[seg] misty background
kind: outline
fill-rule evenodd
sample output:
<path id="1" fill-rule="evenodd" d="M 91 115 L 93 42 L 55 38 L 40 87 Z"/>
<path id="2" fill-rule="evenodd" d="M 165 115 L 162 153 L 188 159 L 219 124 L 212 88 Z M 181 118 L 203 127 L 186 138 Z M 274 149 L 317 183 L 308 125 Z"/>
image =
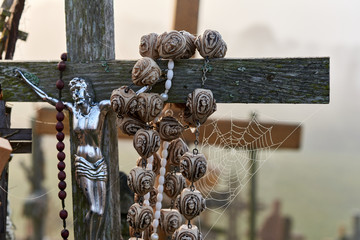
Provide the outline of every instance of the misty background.
<path id="1" fill-rule="evenodd" d="M 302 234 L 309 240 L 324 240 L 337 239 L 339 226 L 344 226 L 350 235 L 352 230 L 352 216 L 360 210 L 360 161 L 360 116 L 359 112 L 360 80 L 360 33 L 358 25 L 360 21 L 360 2 L 355 0 L 336 1 L 332 0 L 295 0 L 291 1 L 281 0 L 266 1 L 262 0 L 249 1 L 237 0 L 201 0 L 200 7 L 198 35 L 206 29 L 213 29 L 219 31 L 228 45 L 227 58 L 330 57 L 330 104 L 325 105 L 257 104 L 229 104 L 219 106 L 217 114 L 230 111 L 239 118 L 248 119 L 252 111 L 256 111 L 260 121 L 302 124 L 301 148 L 297 151 L 279 150 L 269 158 L 258 173 L 258 199 L 268 207 L 260 214 L 264 216 L 269 214 L 271 203 L 276 199 L 282 200 L 282 212 L 293 218 L 295 232 Z M 18 41 L 14 60 L 58 60 L 61 53 L 66 51 L 64 2 L 56 0 L 27 0 L 19 29 L 30 34 L 26 42 Z M 164 0 L 144 1 L 114 0 L 115 22 L 115 39 L 116 59 L 137 59 L 141 57 L 138 52 L 138 47 L 141 36 L 151 32 L 161 33 L 172 29 L 174 9 L 174 1 Z M 26 227 L 25 218 L 21 219 L 22 205 L 29 191 L 24 174 L 12 174 L 13 169 L 19 169 L 20 161 L 29 164 L 30 156 L 24 155 L 15 155 L 10 165 L 9 196 L 17 228 L 16 234 L 21 237 Z M 31 120 L 35 115 L 38 108 L 47 105 L 42 103 L 13 103 L 12 127 L 31 127 Z M 50 221 L 61 223 L 58 218 L 57 179 L 55 174 L 47 176 L 46 186 L 53 201 L 50 205 Z M 56 169 L 57 161 L 50 146 L 55 150 L 55 136 L 47 136 L 44 141 L 46 148 L 47 170 Z M 131 167 L 134 162 L 120 158 L 120 167 Z M 128 143 L 120 143 L 119 151 L 126 149 Z M 241 225 L 238 230 L 246 234 L 246 226 Z M 133 155 L 130 159 L 136 159 L 136 154 L 134 150 Z M 67 202 L 67 209 L 71 208 L 71 202 Z M 55 81 L 58 76 L 48 76 Z"/>

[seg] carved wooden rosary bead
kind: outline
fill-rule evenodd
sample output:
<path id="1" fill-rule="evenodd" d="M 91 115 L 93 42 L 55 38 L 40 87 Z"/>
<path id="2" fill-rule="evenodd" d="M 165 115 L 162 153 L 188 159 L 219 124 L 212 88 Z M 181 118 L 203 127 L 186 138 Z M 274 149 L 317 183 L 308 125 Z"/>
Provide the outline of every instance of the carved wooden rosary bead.
<path id="1" fill-rule="evenodd" d="M 195 36 L 188 32 L 184 30 L 180 31 L 180 33 L 185 37 L 186 41 L 186 49 L 185 53 L 180 57 L 183 59 L 188 59 L 192 57 L 195 53 L 196 51 L 196 47 L 194 43 L 196 38 Z"/>
<path id="2" fill-rule="evenodd" d="M 218 31 L 212 30 L 205 30 L 205 32 L 201 35 L 196 38 L 195 43 L 196 46 L 201 56 L 205 58 L 207 57 L 210 58 L 224 58 L 227 50 L 227 45 Z"/>
<path id="3" fill-rule="evenodd" d="M 149 206 L 141 206 L 137 203 L 135 203 L 129 208 L 127 216 L 127 220 L 129 224 L 129 226 L 133 228 L 136 234 L 138 234 L 142 231 L 149 227 L 154 217 L 152 208 Z"/>
<path id="4" fill-rule="evenodd" d="M 140 167 L 134 167 L 130 172 L 128 176 L 128 180 L 127 180 L 129 188 L 135 193 L 139 195 L 139 196 L 143 196 L 154 188 L 155 178 L 156 177 L 154 172 L 150 170 L 146 170 Z"/>
<path id="5" fill-rule="evenodd" d="M 176 206 L 180 213 L 188 220 L 190 220 L 196 217 L 206 208 L 205 201 L 201 194 L 198 190 L 193 190 L 193 191 L 188 188 L 185 188 L 177 198 Z"/>
<path id="6" fill-rule="evenodd" d="M 184 177 L 183 177 L 181 173 L 171 174 L 173 173 L 167 173 L 165 177 L 164 188 L 164 192 L 169 198 L 174 199 L 181 193 L 184 188 L 186 188 L 186 181 Z"/>
<path id="7" fill-rule="evenodd" d="M 148 57 L 144 57 L 144 58 L 138 60 L 134 66 L 132 70 L 132 80 L 135 85 L 140 86 L 154 85 L 158 80 L 161 74 L 161 70 L 160 68 L 154 60 Z"/>
<path id="8" fill-rule="evenodd" d="M 189 149 L 187 145 L 181 138 L 178 138 L 170 142 L 168 149 L 168 156 L 167 160 L 169 164 L 175 167 L 179 168 L 180 164 L 180 160 L 183 154 L 189 151 Z"/>
<path id="9" fill-rule="evenodd" d="M 112 109 L 116 112 L 118 116 L 122 116 L 126 114 L 129 115 L 134 115 L 137 109 L 137 97 L 135 92 L 131 89 L 126 86 L 123 86 L 119 88 L 112 91 L 111 98 L 110 97 Z"/>
<path id="10" fill-rule="evenodd" d="M 184 36 L 177 31 L 170 31 L 169 33 L 165 32 L 159 36 L 158 35 L 157 46 L 158 52 L 160 56 L 161 57 L 165 59 L 177 59 L 182 57 L 186 51 L 186 40 Z"/>
<path id="11" fill-rule="evenodd" d="M 185 178 L 192 182 L 195 182 L 205 175 L 207 168 L 207 163 L 206 159 L 204 155 L 199 153 L 197 154 L 196 155 L 190 152 L 186 152 L 181 158 L 180 165 L 180 171 Z"/>
<path id="12" fill-rule="evenodd" d="M 141 120 L 145 122 L 149 122 L 155 119 L 161 112 L 164 106 L 164 102 L 160 96 L 158 94 L 154 93 L 142 93 L 138 95 L 137 102 L 138 102 L 137 111 L 138 116 Z"/>
<path id="13" fill-rule="evenodd" d="M 156 47 L 157 42 L 158 34 L 154 33 L 150 33 L 141 37 L 139 48 L 139 52 L 142 57 L 148 57 L 154 59 L 154 60 L 159 58 L 159 54 L 157 50 L 157 45 Z"/>
<path id="14" fill-rule="evenodd" d="M 170 236 L 181 226 L 182 222 L 182 217 L 178 210 L 172 209 L 162 209 L 161 211 L 160 222 L 160 226 L 167 236 Z"/>
<path id="15" fill-rule="evenodd" d="M 151 129 L 147 130 L 143 129 L 139 129 L 136 133 L 133 140 L 133 145 L 135 149 L 141 157 L 146 158 L 150 157 L 152 155 L 156 152 L 157 152 L 160 147 L 160 137 L 159 133 Z"/>
<path id="16" fill-rule="evenodd" d="M 189 226 L 184 224 L 180 228 L 176 230 L 172 236 L 172 240 L 203 240 L 202 235 L 200 231 L 197 227 L 198 226 L 192 225 L 190 229 Z"/>
<path id="17" fill-rule="evenodd" d="M 146 123 L 139 120 L 135 118 L 130 117 L 126 115 L 122 116 L 118 116 L 117 121 L 117 125 L 123 133 L 128 135 L 131 136 L 136 134 L 136 133 L 139 129 L 143 129 L 146 127 Z"/>
<path id="18" fill-rule="evenodd" d="M 205 123 L 207 119 L 210 115 L 216 111 L 216 102 L 211 91 L 212 90 L 198 88 L 188 95 L 183 117 L 185 122 L 192 126 L 196 127 L 198 125 L 197 123 L 201 124 Z"/>
<path id="19" fill-rule="evenodd" d="M 179 121 L 173 117 L 169 116 L 165 116 L 167 117 L 163 117 L 156 125 L 157 127 L 157 131 L 159 132 L 161 140 L 166 141 L 170 141 L 179 138 L 184 130 L 185 129 Z"/>

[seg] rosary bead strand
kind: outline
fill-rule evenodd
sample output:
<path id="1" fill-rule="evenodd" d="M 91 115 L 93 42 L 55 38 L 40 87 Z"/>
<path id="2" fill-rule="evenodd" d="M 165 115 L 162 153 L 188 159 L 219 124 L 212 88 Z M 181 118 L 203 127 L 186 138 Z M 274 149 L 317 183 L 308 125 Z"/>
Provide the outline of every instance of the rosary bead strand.
<path id="1" fill-rule="evenodd" d="M 58 178 L 60 181 L 58 185 L 60 191 L 59 192 L 58 197 L 60 198 L 62 205 L 62 209 L 59 213 L 59 217 L 63 220 L 63 229 L 61 232 L 61 237 L 65 240 L 67 240 L 69 236 L 69 232 L 66 228 L 66 220 L 68 216 L 68 212 L 65 209 L 65 199 L 67 195 L 65 191 L 67 185 L 65 181 L 66 177 L 66 173 L 64 171 L 66 165 L 64 161 L 65 159 L 65 153 L 63 152 L 65 145 L 63 141 L 65 137 L 63 130 L 64 126 L 62 122 L 64 119 L 64 115 L 63 110 L 65 107 L 61 99 L 62 95 L 61 92 L 64 86 L 64 83 L 62 79 L 63 72 L 66 67 L 67 54 L 64 52 L 61 56 L 61 60 L 57 67 L 60 72 L 60 79 L 56 81 L 56 86 L 59 91 L 59 100 L 56 105 L 57 112 L 56 118 L 58 121 L 56 125 L 56 130 L 59 132 L 55 135 L 58 141 L 56 147 L 58 151 L 57 157 L 59 161 L 57 165 L 59 171 Z"/>

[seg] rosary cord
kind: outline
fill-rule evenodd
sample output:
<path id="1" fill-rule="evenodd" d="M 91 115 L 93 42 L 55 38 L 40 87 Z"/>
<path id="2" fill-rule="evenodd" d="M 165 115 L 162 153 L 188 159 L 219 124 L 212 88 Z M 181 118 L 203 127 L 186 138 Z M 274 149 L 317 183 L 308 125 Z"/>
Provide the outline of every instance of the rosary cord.
<path id="1" fill-rule="evenodd" d="M 56 108 L 58 112 L 56 116 L 57 121 L 56 127 L 57 133 L 56 137 L 58 141 L 56 147 L 58 151 L 57 157 L 59 161 L 57 166 L 59 170 L 58 176 L 59 182 L 58 186 L 60 190 L 58 196 L 61 201 L 62 205 L 62 210 L 58 213 L 63 222 L 63 229 L 61 232 L 61 236 L 64 240 L 68 240 L 69 232 L 66 228 L 66 219 L 69 213 L 65 209 L 65 199 L 67 195 L 65 191 L 66 185 L 65 178 L 66 180 L 66 174 L 64 171 L 66 165 L 64 161 L 65 159 L 65 154 L 63 151 L 65 147 L 63 141 L 65 136 L 63 132 L 64 126 L 62 122 L 64 119 L 64 115 L 63 110 L 65 107 L 61 99 L 62 96 L 61 91 L 64 87 L 64 83 L 62 78 L 63 74 L 62 74 L 66 67 L 67 54 L 63 53 L 61 56 L 61 60 L 57 67 L 60 72 L 60 78 L 56 81 L 56 86 L 59 91 L 59 100 L 56 104 Z"/>
<path id="2" fill-rule="evenodd" d="M 151 156 L 148 158 L 147 157 L 147 161 L 146 170 L 152 170 L 153 168 L 153 163 L 154 159 L 153 155 Z M 145 194 L 144 197 L 144 205 L 150 206 L 150 201 L 149 203 L 150 196 L 150 192 L 149 192 Z"/>
<path id="3" fill-rule="evenodd" d="M 174 74 L 173 70 L 174 68 L 174 62 L 171 58 L 168 63 L 167 80 L 165 82 L 165 89 L 164 93 L 161 94 L 162 99 L 165 101 L 169 100 L 168 99 L 168 93 L 172 85 L 172 81 Z"/>

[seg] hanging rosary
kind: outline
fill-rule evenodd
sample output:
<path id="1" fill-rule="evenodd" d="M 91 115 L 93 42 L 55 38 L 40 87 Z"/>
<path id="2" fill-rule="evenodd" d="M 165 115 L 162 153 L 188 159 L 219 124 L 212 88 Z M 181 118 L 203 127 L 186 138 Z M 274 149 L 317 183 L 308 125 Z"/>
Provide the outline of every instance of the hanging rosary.
<path id="1" fill-rule="evenodd" d="M 56 83 L 56 87 L 59 93 L 58 100 L 56 104 L 56 109 L 58 112 L 56 116 L 57 121 L 56 128 L 58 132 L 56 135 L 58 142 L 56 146 L 58 151 L 57 157 L 59 161 L 57 166 L 59 171 L 58 176 L 59 182 L 58 186 L 60 190 L 58 196 L 61 201 L 62 205 L 62 210 L 58 213 L 63 222 L 63 230 L 61 231 L 61 235 L 63 239 L 68 239 L 69 232 L 66 228 L 66 219 L 69 213 L 65 209 L 65 199 L 67 195 L 65 191 L 67 185 L 65 181 L 66 177 L 64 170 L 66 166 L 64 161 L 65 159 L 65 154 L 63 151 L 65 147 L 63 141 L 65 137 L 63 132 L 64 126 L 62 122 L 64 119 L 64 115 L 63 111 L 65 107 L 61 99 L 62 97 L 62 91 L 64 84 L 62 77 L 64 71 L 66 67 L 67 54 L 63 53 L 61 56 L 61 61 L 59 62 L 57 67 L 60 73 L 60 76 Z"/>
<path id="2" fill-rule="evenodd" d="M 140 42 L 139 51 L 143 58 L 137 61 L 132 71 L 133 84 L 144 87 L 135 93 L 129 86 L 123 86 L 113 91 L 110 99 L 113 110 L 118 114 L 117 125 L 126 134 L 134 136 L 133 145 L 140 157 L 137 162 L 137 166 L 131 170 L 128 179 L 128 184 L 135 194 L 135 202 L 129 209 L 127 218 L 131 231 L 132 239 L 160 239 L 158 232 L 159 227 L 166 236 L 172 236 L 173 240 L 187 239 L 198 240 L 202 239 L 200 231 L 191 221 L 205 209 L 205 200 L 200 192 L 195 187 L 194 183 L 206 175 L 207 163 L 205 156 L 198 151 L 200 127 L 216 109 L 216 102 L 210 89 L 198 88 L 188 95 L 185 108 L 182 115 L 182 119 L 186 126 L 174 117 L 171 109 L 164 110 L 164 102 L 168 100 L 174 74 L 174 60 L 193 57 L 197 48 L 201 56 L 205 58 L 201 83 L 203 88 L 207 80 L 206 73 L 212 70 L 209 63 L 211 58 L 221 58 L 225 56 L 227 47 L 218 31 L 207 30 L 201 35 L 196 37 L 185 31 L 173 31 L 159 35 L 151 33 L 142 37 Z M 160 58 L 168 60 L 164 92 L 160 94 L 145 92 L 157 83 L 162 74 L 160 68 L 155 61 Z M 187 145 L 180 137 L 185 128 L 192 128 L 195 132 L 194 150 L 190 151 Z M 170 208 L 163 208 L 164 193 L 171 201 Z M 187 220 L 187 224 L 182 224 L 182 216 Z"/>

